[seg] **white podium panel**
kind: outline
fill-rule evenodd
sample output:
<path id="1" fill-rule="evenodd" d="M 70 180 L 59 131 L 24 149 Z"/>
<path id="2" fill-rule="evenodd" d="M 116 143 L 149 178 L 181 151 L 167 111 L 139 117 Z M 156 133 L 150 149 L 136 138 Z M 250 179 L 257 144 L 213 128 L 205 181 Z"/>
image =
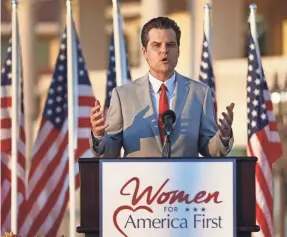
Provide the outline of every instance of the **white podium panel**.
<path id="1" fill-rule="evenodd" d="M 101 228 L 100 232 L 102 237 L 179 237 L 236 237 L 236 209 L 235 180 L 236 164 L 233 159 L 215 159 L 166 159 L 166 161 L 155 159 L 126 159 L 120 162 L 116 160 L 102 160 L 100 164 L 101 174 L 100 180 L 101 184 L 100 204 L 101 210 Z"/>

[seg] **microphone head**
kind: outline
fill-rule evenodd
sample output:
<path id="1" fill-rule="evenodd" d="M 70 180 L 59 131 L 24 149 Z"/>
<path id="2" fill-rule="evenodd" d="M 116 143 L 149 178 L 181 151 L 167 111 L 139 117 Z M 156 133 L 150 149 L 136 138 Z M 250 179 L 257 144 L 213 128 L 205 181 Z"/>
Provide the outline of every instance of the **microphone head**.
<path id="1" fill-rule="evenodd" d="M 175 123 L 176 117 L 176 113 L 175 115 L 174 111 L 170 110 L 166 110 L 162 115 L 162 119 L 165 124 L 165 120 L 167 119 L 171 119 L 173 125 L 174 121 Z"/>

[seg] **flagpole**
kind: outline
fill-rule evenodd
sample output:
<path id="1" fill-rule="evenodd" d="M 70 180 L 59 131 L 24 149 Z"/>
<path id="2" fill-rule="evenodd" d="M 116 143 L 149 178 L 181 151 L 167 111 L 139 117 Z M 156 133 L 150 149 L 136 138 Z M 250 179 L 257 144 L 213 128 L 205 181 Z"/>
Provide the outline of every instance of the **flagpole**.
<path id="1" fill-rule="evenodd" d="M 249 5 L 250 11 L 249 21 L 251 34 L 254 41 L 256 54 L 257 54 L 258 62 L 258 66 L 260 70 L 260 78 L 263 78 L 262 72 L 261 57 L 259 49 L 258 41 L 257 36 L 256 18 L 256 12 L 257 8 L 256 4 L 251 4 Z"/>
<path id="2" fill-rule="evenodd" d="M 115 59 L 116 76 L 117 86 L 121 86 L 123 84 L 122 80 L 123 80 L 122 61 L 121 51 L 120 42 L 121 41 L 120 36 L 120 23 L 119 19 L 118 2 L 117 0 L 112 0 L 113 4 L 113 29 L 114 33 Z"/>
<path id="3" fill-rule="evenodd" d="M 204 6 L 204 31 L 206 38 L 208 42 L 208 49 L 210 54 L 211 52 L 211 47 L 210 49 L 211 41 L 211 15 L 210 17 L 211 13 L 211 5 L 208 3 L 207 2 Z"/>
<path id="4" fill-rule="evenodd" d="M 69 186 L 70 222 L 70 236 L 75 237 L 76 219 L 76 212 L 75 189 L 75 169 L 74 171 L 75 163 L 74 165 L 75 159 L 75 142 L 76 132 L 75 127 L 76 121 L 78 117 L 75 113 L 76 112 L 75 107 L 77 107 L 75 97 L 75 81 L 76 77 L 75 70 L 78 71 L 75 64 L 73 60 L 76 59 L 75 51 L 75 47 L 73 25 L 71 4 L 71 0 L 66 0 L 67 13 L 66 17 L 67 27 L 67 72 L 68 96 L 68 134 L 69 134 L 68 138 L 69 144 L 68 143 L 69 157 Z"/>
<path id="5" fill-rule="evenodd" d="M 128 69 L 127 60 L 127 54 L 125 42 L 123 32 L 124 25 L 124 21 L 122 15 L 120 13 L 120 8 L 118 8 L 118 12 L 120 24 L 119 23 L 120 28 L 120 32 L 119 30 L 120 36 L 120 43 L 121 59 L 122 77 L 122 84 L 124 84 L 128 83 L 127 76 L 127 67 Z"/>
<path id="6" fill-rule="evenodd" d="M 19 112 L 20 108 L 19 104 L 20 98 L 19 89 L 20 91 L 19 65 L 19 61 L 20 63 L 19 56 L 19 45 L 18 22 L 18 0 L 12 0 L 12 65 L 12 124 L 12 134 L 11 138 L 12 140 L 11 169 L 11 230 L 14 234 L 18 232 L 17 226 L 18 208 L 17 189 L 18 191 L 17 174 L 17 166 L 18 148 L 19 126 Z"/>
<path id="7" fill-rule="evenodd" d="M 118 64 L 120 65 L 121 71 L 121 76 L 118 77 L 118 73 L 116 73 L 117 78 L 117 86 L 126 84 L 127 82 L 128 84 L 127 73 L 127 60 L 125 42 L 123 32 L 124 23 L 123 18 L 120 12 L 120 9 L 117 4 L 116 6 L 117 12 L 118 26 L 118 32 L 117 30 L 119 37 L 119 47 L 121 61 L 115 61 L 117 67 L 117 62 L 119 62 Z M 121 152 L 121 157 L 125 156 L 124 155 L 124 150 L 122 147 Z M 116 56 L 116 52 L 117 52 L 115 48 L 115 58 Z M 118 84 L 119 80 L 120 82 L 120 84 Z M 115 43 L 115 38 L 114 41 Z M 116 43 L 115 46 L 116 48 Z"/>
<path id="8" fill-rule="evenodd" d="M 191 60 L 190 67 L 190 77 L 194 79 L 196 78 L 196 76 L 195 69 L 197 65 L 195 65 L 196 59 L 196 33 L 197 35 L 196 28 L 196 23 L 195 21 L 197 13 L 196 12 L 196 1 L 194 0 L 188 0 L 189 8 L 191 16 L 190 15 L 191 25 L 191 41 L 190 46 L 191 44 L 190 55 L 190 62 Z"/>

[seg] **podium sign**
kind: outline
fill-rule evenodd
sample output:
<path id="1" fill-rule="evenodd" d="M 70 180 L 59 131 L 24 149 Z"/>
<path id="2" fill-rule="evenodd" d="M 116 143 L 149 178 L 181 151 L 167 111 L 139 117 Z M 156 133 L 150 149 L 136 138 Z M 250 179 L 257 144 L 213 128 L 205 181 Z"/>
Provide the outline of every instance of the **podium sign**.
<path id="1" fill-rule="evenodd" d="M 154 160 L 129 159 L 119 162 L 115 159 L 108 160 L 102 159 L 100 162 L 100 183 L 101 187 L 100 202 L 100 232 L 102 237 L 136 237 L 165 237 L 194 236 L 209 237 L 236 236 L 236 197 L 235 192 L 236 162 L 232 159 L 216 159 L 210 160 L 198 159 L 191 161 L 178 159 Z"/>

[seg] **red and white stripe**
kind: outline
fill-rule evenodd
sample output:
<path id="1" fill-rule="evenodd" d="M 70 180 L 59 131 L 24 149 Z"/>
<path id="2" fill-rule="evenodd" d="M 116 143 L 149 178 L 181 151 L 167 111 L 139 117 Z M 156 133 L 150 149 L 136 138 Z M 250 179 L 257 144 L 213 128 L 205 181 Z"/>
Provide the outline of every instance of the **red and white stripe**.
<path id="1" fill-rule="evenodd" d="M 43 118 L 38 136 L 33 149 L 32 163 L 29 178 L 29 187 L 27 197 L 27 202 L 25 206 L 21 211 L 25 213 L 25 218 L 19 223 L 21 236 L 34 236 L 38 235 L 45 236 L 56 236 L 59 227 L 62 221 L 69 198 L 69 187 L 68 135 L 68 124 L 66 119 L 61 131 L 57 129 L 48 121 Z M 92 89 L 89 85 L 79 85 L 79 99 L 78 122 L 79 126 L 78 131 L 78 148 L 75 156 L 77 160 L 80 157 L 93 157 L 89 144 L 90 128 L 90 121 L 89 117 L 90 111 L 94 104 L 95 99 L 93 94 Z M 79 171 L 77 162 L 75 162 L 76 184 L 76 188 L 79 187 Z"/>
<path id="2" fill-rule="evenodd" d="M 5 234 L 5 230 L 6 231 L 10 230 L 11 226 L 11 161 L 12 139 L 12 110 L 11 85 L 6 86 L 2 86 L 1 89 L 0 117 L 1 123 L 1 127 L 0 131 L 1 137 L 1 147 L 0 145 L 1 153 L 1 236 Z M 18 207 L 22 204 L 25 198 L 25 144 L 24 121 L 24 116 L 21 112 L 20 122 L 19 126 L 20 126 L 19 132 L 20 132 L 18 140 L 18 164 L 17 168 L 18 178 Z M 20 218 L 20 212 L 19 214 L 19 220 Z"/>
<path id="3" fill-rule="evenodd" d="M 258 158 L 258 161 L 256 165 L 256 220 L 262 231 L 253 234 L 253 236 L 260 237 L 274 237 L 273 216 L 273 192 L 272 163 L 278 159 L 282 153 L 282 148 L 278 131 L 275 119 L 273 112 L 273 108 L 269 92 L 268 90 L 264 90 L 264 97 L 268 120 L 269 120 L 269 125 L 255 134 L 251 137 L 248 143 L 247 154 L 250 156 L 254 156 Z"/>

